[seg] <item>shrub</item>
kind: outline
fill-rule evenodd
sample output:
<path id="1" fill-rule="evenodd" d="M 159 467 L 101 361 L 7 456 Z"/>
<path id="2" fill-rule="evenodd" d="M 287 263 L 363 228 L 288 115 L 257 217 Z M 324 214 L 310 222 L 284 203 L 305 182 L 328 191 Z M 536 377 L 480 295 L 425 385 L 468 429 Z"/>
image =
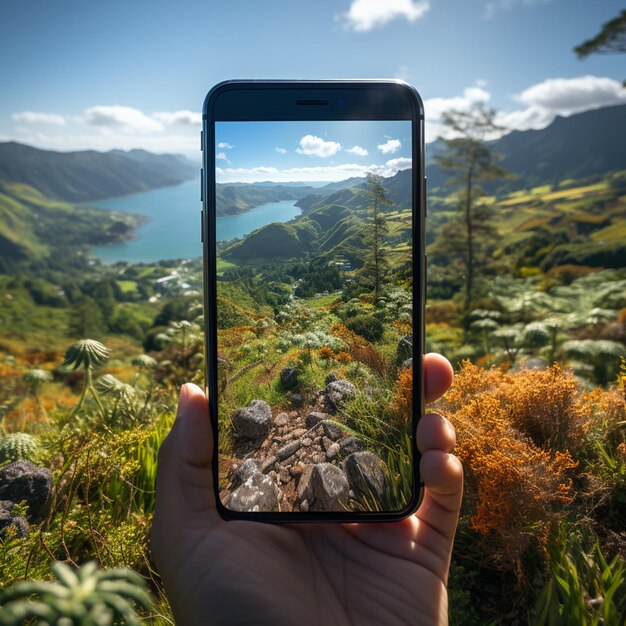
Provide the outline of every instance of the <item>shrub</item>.
<path id="1" fill-rule="evenodd" d="M 393 413 L 396 418 L 394 426 L 406 425 L 411 423 L 413 411 L 413 368 L 401 368 L 395 383 L 394 392 L 391 404 Z"/>
<path id="2" fill-rule="evenodd" d="M 345 326 L 353 332 L 372 342 L 378 341 L 382 338 L 384 331 L 384 326 L 382 320 L 373 315 L 363 314 L 362 314 L 349 318 L 345 321 Z"/>
<path id="3" fill-rule="evenodd" d="M 38 444 L 35 438 L 25 433 L 9 433 L 0 437 L 0 464 L 8 462 L 23 460 L 30 461 L 35 461 L 38 455 L 39 449 Z"/>
<path id="4" fill-rule="evenodd" d="M 470 518 L 470 526 L 482 539 L 482 549 L 492 564 L 501 569 L 509 569 L 516 573 L 519 584 L 525 584 L 522 562 L 530 547 L 539 548 L 545 544 L 551 524 L 565 515 L 564 506 L 573 499 L 572 482 L 568 472 L 577 465 L 569 453 L 540 448 L 527 435 L 514 425 L 528 415 L 522 408 L 530 408 L 530 392 L 536 380 L 530 371 L 509 375 L 499 370 L 482 370 L 466 361 L 462 365 L 454 384 L 441 405 L 442 412 L 451 420 L 457 431 L 456 453 L 465 466 L 466 480 L 464 507 Z M 554 396 L 548 393 L 541 400 L 548 415 L 557 414 L 562 405 L 559 392 Z M 553 372 L 552 385 L 569 387 L 570 377 L 565 377 L 557 367 Z"/>

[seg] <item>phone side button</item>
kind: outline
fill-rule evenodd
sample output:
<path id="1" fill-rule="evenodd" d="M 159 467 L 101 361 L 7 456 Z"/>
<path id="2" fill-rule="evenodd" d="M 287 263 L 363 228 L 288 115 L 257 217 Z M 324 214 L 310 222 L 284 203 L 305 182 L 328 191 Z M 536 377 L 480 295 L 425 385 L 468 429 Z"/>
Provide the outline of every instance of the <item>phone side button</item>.
<path id="1" fill-rule="evenodd" d="M 204 231 L 205 227 L 204 210 L 201 210 L 201 241 L 203 244 L 204 240 Z"/>
<path id="2" fill-rule="evenodd" d="M 200 173 L 200 201 L 203 202 L 203 168 L 201 168 Z"/>
<path id="3" fill-rule="evenodd" d="M 424 206 L 424 214 L 426 218 L 428 215 L 428 206 L 427 185 L 427 176 L 424 176 L 423 182 L 423 186 L 424 192 L 423 190 Z"/>
<path id="4" fill-rule="evenodd" d="M 200 136 L 200 148 L 202 152 L 203 150 L 203 132 L 201 129 Z"/>

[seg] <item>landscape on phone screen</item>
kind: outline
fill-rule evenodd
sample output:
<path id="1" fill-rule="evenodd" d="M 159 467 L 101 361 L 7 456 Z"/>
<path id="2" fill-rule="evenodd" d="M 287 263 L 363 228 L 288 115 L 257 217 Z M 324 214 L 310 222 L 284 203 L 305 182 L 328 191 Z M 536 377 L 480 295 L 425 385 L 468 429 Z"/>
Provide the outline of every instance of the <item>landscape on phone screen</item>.
<path id="1" fill-rule="evenodd" d="M 411 121 L 297 122 L 216 122 L 217 383 L 220 499 L 229 510 L 244 512 L 390 512 L 404 510 L 413 492 L 412 428 L 413 350 L 413 315 Z"/>

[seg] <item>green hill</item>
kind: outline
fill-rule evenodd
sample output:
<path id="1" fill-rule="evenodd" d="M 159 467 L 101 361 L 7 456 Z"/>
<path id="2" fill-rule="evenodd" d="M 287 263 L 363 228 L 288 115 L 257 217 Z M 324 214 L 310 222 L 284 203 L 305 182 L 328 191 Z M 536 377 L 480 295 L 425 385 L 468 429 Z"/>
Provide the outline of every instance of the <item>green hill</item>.
<path id="1" fill-rule="evenodd" d="M 83 250 L 86 246 L 105 244 L 125 239 L 132 235 L 133 230 L 143 220 L 140 216 L 75 206 L 65 202 L 48 199 L 31 186 L 19 183 L 10 183 L 0 180 L 0 259 L 22 260 L 43 258 L 53 249 L 67 249 L 68 253 L 78 249 Z"/>
<path id="2" fill-rule="evenodd" d="M 63 152 L 47 151 L 13 142 L 0 143 L 0 179 L 15 183 L 23 183 L 37 189 L 46 197 L 71 202 L 86 202 L 98 199 L 124 195 L 181 183 L 198 175 L 198 168 L 190 161 L 180 156 L 168 154 L 156 155 L 142 150 L 99 152 L 95 151 Z"/>
<path id="3" fill-rule="evenodd" d="M 284 201 L 294 201 L 310 194 L 314 187 L 302 186 L 296 187 L 281 185 L 275 185 L 271 186 L 258 184 L 216 184 L 216 215 L 235 215 L 266 203 Z"/>

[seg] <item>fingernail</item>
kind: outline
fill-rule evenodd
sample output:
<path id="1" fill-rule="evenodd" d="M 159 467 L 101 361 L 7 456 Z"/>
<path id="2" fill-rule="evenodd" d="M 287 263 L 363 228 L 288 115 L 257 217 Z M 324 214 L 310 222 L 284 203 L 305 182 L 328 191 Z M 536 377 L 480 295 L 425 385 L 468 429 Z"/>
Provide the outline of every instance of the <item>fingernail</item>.
<path id="1" fill-rule="evenodd" d="M 177 412 L 177 416 L 182 415 L 185 411 L 189 401 L 191 395 L 189 391 L 188 385 L 186 383 L 181 386 L 180 390 L 178 406 Z"/>

